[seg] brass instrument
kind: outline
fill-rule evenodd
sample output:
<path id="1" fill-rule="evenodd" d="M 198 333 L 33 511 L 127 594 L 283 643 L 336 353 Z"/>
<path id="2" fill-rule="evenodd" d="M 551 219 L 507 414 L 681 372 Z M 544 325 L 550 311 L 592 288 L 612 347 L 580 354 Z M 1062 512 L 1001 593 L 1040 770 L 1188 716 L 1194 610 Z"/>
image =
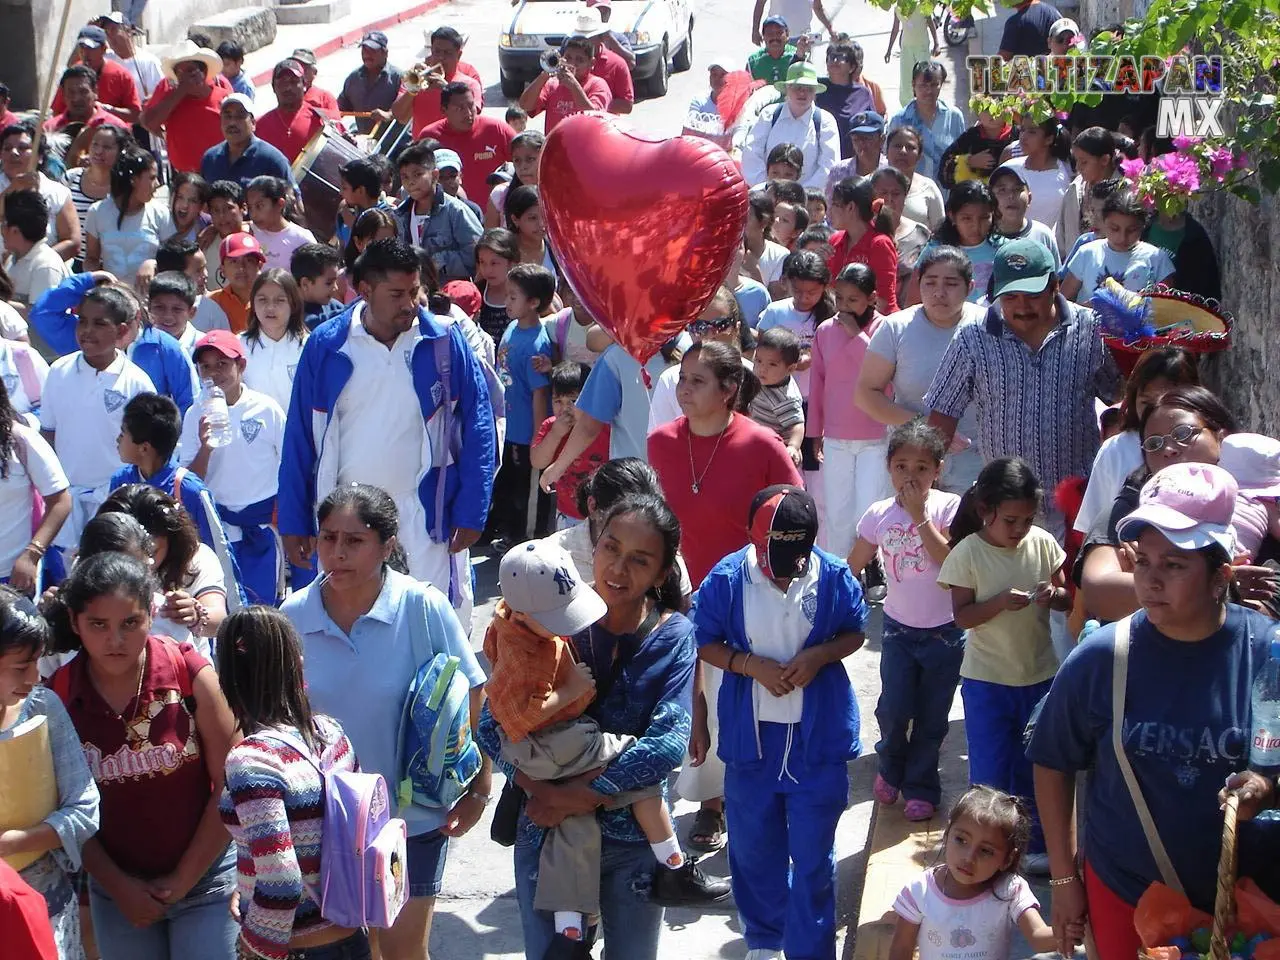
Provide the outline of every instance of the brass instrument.
<path id="1" fill-rule="evenodd" d="M 404 73 L 404 84 L 407 91 L 414 94 L 419 93 L 427 86 L 438 85 L 443 85 L 445 77 L 443 66 L 438 64 L 429 64 L 425 62 L 415 64 Z"/>
<path id="2" fill-rule="evenodd" d="M 543 53 L 539 62 L 544 72 L 554 74 L 559 72 L 563 62 L 563 58 L 561 54 L 558 50 L 552 49 Z"/>

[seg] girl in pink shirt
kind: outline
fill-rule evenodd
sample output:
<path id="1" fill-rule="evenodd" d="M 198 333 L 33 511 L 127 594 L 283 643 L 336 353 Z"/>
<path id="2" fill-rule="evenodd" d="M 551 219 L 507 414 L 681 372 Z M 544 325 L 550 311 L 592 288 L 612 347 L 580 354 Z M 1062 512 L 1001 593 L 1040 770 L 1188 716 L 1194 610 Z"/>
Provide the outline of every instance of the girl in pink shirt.
<path id="1" fill-rule="evenodd" d="M 879 768 L 873 791 L 878 802 L 893 805 L 901 792 L 906 800 L 904 814 L 909 821 L 930 820 L 942 796 L 938 769 L 940 749 L 949 727 L 948 716 L 958 682 L 964 651 L 964 633 L 953 622 L 951 597 L 936 581 L 948 552 L 948 532 L 960 501 L 958 496 L 932 488 L 941 470 L 946 443 L 941 434 L 919 417 L 894 428 L 889 434 L 887 458 L 894 496 L 871 505 L 857 526 L 857 540 L 847 561 L 852 571 L 859 572 L 879 553 L 883 556 L 887 591 L 884 607 L 881 664 L 882 691 L 875 711 L 882 735 L 876 746 Z"/>
<path id="2" fill-rule="evenodd" d="M 805 430 L 824 466 L 818 475 L 823 485 L 823 513 L 824 547 L 838 556 L 846 556 L 853 547 L 858 520 L 871 504 L 888 494 L 889 486 L 885 463 L 885 426 L 869 417 L 854 403 L 855 389 L 871 337 L 882 319 L 875 309 L 876 274 L 866 265 L 858 263 L 845 266 L 835 281 L 837 314 L 819 325 L 812 343 L 808 409 Z"/>

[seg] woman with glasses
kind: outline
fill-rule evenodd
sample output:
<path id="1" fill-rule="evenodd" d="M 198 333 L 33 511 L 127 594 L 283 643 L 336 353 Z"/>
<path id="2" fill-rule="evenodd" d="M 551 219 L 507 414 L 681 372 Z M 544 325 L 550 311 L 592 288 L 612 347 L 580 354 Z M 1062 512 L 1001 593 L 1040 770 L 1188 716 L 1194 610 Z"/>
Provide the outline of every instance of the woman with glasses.
<path id="1" fill-rule="evenodd" d="M 922 139 L 922 152 L 919 163 L 919 172 L 931 179 L 936 179 L 944 151 L 967 129 L 963 113 L 941 98 L 940 93 L 948 75 L 946 67 L 938 61 L 921 60 L 915 63 L 911 71 L 910 88 L 913 98 L 888 124 L 891 130 L 901 126 L 913 127 L 919 131 Z"/>
<path id="2" fill-rule="evenodd" d="M 852 129 L 855 125 L 852 121 L 858 114 L 873 112 L 883 118 L 886 112 L 882 90 L 878 84 L 862 76 L 864 54 L 861 45 L 843 34 L 833 39 L 826 52 L 827 75 L 820 80 L 827 88 L 816 96 L 816 105 L 834 116 L 839 130 L 841 159 L 847 159 L 853 155 Z"/>
<path id="3" fill-rule="evenodd" d="M 733 293 L 726 287 L 721 287 L 697 319 L 686 328 L 694 343 L 718 342 L 744 349 L 742 334 L 744 327 L 741 310 Z M 650 434 L 660 427 L 677 419 L 683 414 L 675 396 L 680 374 L 680 364 L 674 364 L 665 369 L 655 383 L 651 396 L 648 430 Z M 750 363 L 744 356 L 743 364 L 749 385 L 746 390 L 748 403 L 756 391 Z M 738 408 L 745 410 L 745 405 Z"/>
<path id="4" fill-rule="evenodd" d="M 1117 529 L 1118 522 L 1136 508 L 1143 485 L 1153 474 L 1175 463 L 1200 463 L 1218 465 L 1224 446 L 1236 429 L 1234 418 L 1211 390 L 1193 385 L 1172 389 L 1144 411 L 1139 426 L 1143 464 L 1129 476 L 1109 509 L 1098 515 L 1079 552 L 1073 575 L 1083 592 L 1088 615 L 1104 622 L 1116 621 L 1140 609 L 1139 598 L 1135 588 L 1135 555 L 1131 544 L 1124 542 Z M 1265 567 L 1244 565 L 1233 568 L 1234 578 L 1242 600 L 1265 604 L 1280 593 L 1275 572 Z"/>

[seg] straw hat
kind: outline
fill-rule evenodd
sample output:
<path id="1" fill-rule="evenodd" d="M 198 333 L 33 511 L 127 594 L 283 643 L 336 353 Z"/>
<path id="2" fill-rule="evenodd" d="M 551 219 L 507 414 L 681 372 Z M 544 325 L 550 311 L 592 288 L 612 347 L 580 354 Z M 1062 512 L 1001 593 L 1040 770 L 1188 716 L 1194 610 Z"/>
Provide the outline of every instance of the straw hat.
<path id="1" fill-rule="evenodd" d="M 177 80 L 174 67 L 179 63 L 193 61 L 205 64 L 209 78 L 215 77 L 222 70 L 222 59 L 215 51 L 199 46 L 189 39 L 185 39 L 181 44 L 175 45 L 172 49 L 171 54 L 163 59 L 162 66 L 165 76 L 175 84 Z"/>

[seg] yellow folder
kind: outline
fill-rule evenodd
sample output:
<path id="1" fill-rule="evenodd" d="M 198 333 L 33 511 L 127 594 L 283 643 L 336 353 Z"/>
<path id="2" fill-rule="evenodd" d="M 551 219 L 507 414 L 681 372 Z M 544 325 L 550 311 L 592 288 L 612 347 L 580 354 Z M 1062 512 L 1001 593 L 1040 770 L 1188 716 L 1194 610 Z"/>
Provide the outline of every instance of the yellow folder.
<path id="1" fill-rule="evenodd" d="M 39 824 L 57 807 L 58 797 L 46 716 L 35 716 L 0 735 L 0 830 L 29 828 Z M 6 857 L 6 862 L 17 871 L 36 861 L 42 853 L 22 853 Z"/>

